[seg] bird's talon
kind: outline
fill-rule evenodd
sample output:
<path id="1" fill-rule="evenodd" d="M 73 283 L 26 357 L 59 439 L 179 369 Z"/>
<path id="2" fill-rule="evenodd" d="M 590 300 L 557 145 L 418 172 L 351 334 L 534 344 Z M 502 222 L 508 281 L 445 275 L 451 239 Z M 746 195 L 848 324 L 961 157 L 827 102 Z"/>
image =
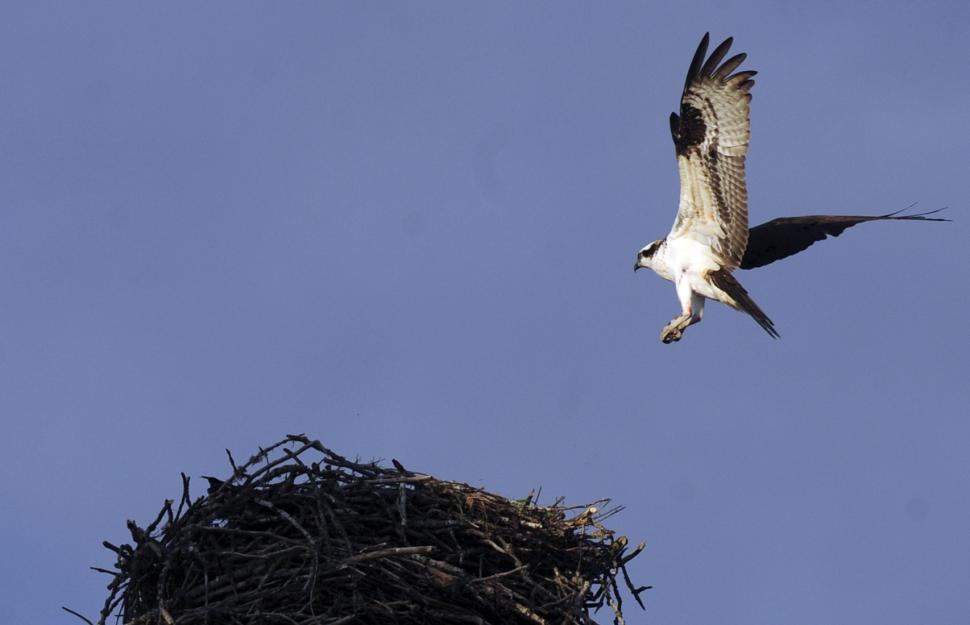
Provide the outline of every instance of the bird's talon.
<path id="1" fill-rule="evenodd" d="M 663 343 L 667 344 L 681 340 L 683 333 L 682 329 L 679 324 L 675 322 L 671 322 L 663 330 L 660 337 Z"/>

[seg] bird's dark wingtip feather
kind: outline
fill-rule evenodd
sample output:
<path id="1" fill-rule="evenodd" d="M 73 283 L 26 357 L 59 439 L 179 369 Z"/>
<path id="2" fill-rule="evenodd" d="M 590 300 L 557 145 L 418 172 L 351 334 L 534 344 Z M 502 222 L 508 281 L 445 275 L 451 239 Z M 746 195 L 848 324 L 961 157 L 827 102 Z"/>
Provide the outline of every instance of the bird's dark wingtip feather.
<path id="1" fill-rule="evenodd" d="M 899 214 L 916 207 L 915 202 L 906 207 L 881 216 L 882 219 L 907 220 L 927 221 L 948 222 L 953 220 L 940 217 L 929 217 L 927 216 L 936 214 L 949 208 L 950 207 L 946 206 L 932 210 L 922 212 L 907 214 Z"/>
<path id="2" fill-rule="evenodd" d="M 695 52 L 694 56 L 692 60 L 686 77 L 684 91 L 686 91 L 692 81 L 699 73 L 704 62 L 709 44 L 710 37 L 709 33 L 705 33 Z"/>
<path id="3" fill-rule="evenodd" d="M 733 42 L 733 37 L 729 37 L 716 47 L 700 70 L 700 74 L 707 77 L 711 77 L 714 73 L 721 61 L 726 55 L 730 48 Z"/>
<path id="4" fill-rule="evenodd" d="M 739 53 L 725 61 L 721 65 L 715 72 L 713 76 L 716 80 L 727 80 L 732 72 L 736 69 L 746 60 L 747 54 L 745 53 Z"/>

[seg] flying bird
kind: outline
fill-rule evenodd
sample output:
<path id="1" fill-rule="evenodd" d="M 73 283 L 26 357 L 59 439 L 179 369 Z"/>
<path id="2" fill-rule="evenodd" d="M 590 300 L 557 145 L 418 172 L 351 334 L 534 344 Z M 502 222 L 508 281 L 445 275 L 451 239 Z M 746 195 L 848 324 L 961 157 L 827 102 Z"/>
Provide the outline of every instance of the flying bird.
<path id="1" fill-rule="evenodd" d="M 817 215 L 779 218 L 749 229 L 745 175 L 745 158 L 750 136 L 749 109 L 756 71 L 736 71 L 747 56 L 742 52 L 723 61 L 734 40 L 729 37 L 708 56 L 709 34 L 704 35 L 693 57 L 681 96 L 680 113 L 671 113 L 669 122 L 677 159 L 680 182 L 679 210 L 669 235 L 640 249 L 633 269 L 650 268 L 661 277 L 674 282 L 682 311 L 665 326 L 660 336 L 664 344 L 680 340 L 687 327 L 702 320 L 706 298 L 713 299 L 751 316 L 773 338 L 780 337 L 773 323 L 733 275 L 734 270 L 757 268 L 797 253 L 830 236 L 839 236 L 845 229 L 863 222 L 885 220 L 949 221 L 945 219 L 926 217 L 941 210 L 912 214 L 892 213 L 874 216 Z"/>

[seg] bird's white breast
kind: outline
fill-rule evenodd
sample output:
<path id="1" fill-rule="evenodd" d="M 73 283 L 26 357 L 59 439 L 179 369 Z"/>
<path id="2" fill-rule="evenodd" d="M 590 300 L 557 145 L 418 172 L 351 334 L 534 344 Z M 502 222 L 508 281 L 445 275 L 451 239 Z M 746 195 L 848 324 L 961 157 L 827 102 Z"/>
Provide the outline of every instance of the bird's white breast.
<path id="1" fill-rule="evenodd" d="M 702 275 L 709 271 L 715 271 L 721 268 L 711 249 L 710 245 L 688 236 L 668 239 L 664 251 L 664 261 L 673 276 L 677 276 L 684 273 Z"/>
<path id="2" fill-rule="evenodd" d="M 706 297 L 720 300 L 722 295 L 706 278 L 707 272 L 720 270 L 721 265 L 715 258 L 709 245 L 690 237 L 679 237 L 667 240 L 664 255 L 664 262 L 670 274 L 668 278 L 677 283 L 682 279 L 688 280 L 691 290 Z"/>

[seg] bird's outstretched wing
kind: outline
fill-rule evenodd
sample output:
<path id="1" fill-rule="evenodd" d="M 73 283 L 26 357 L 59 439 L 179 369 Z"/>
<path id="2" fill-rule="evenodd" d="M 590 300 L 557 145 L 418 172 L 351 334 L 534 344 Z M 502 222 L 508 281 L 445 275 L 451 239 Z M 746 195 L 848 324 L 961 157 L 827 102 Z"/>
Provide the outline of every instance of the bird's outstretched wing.
<path id="1" fill-rule="evenodd" d="M 947 221 L 949 219 L 928 217 L 945 209 L 940 209 L 914 214 L 900 215 L 903 209 L 889 214 L 869 216 L 815 215 L 777 218 L 750 229 L 747 246 L 740 264 L 740 269 L 751 269 L 763 266 L 805 250 L 817 241 L 821 241 L 830 236 L 837 237 L 846 229 L 863 222 L 890 220 Z"/>
<path id="2" fill-rule="evenodd" d="M 681 99 L 680 114 L 672 113 L 670 117 L 671 131 L 676 150 L 680 180 L 680 197 L 679 210 L 669 238 L 690 237 L 710 246 L 722 267 L 731 270 L 738 267 L 744 254 L 748 236 L 747 199 L 744 164 L 750 133 L 749 112 L 754 71 L 734 72 L 745 58 L 746 54 L 739 54 L 721 63 L 732 43 L 732 37 L 721 43 L 705 61 L 710 35 L 705 34 L 692 60 Z"/>

